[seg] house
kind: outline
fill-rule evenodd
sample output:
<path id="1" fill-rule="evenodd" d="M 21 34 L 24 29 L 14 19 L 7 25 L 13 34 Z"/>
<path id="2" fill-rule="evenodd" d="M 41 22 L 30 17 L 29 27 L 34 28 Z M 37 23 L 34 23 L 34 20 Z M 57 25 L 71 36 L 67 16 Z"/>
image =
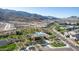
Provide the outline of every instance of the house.
<path id="1" fill-rule="evenodd" d="M 35 40 L 39 40 L 41 38 L 48 38 L 49 36 L 49 35 L 43 32 L 36 32 L 27 36 L 29 37 L 27 38 L 30 38 L 34 40 L 35 42 Z"/>
<path id="2" fill-rule="evenodd" d="M 79 33 L 77 33 L 74 31 L 68 31 L 70 32 L 65 32 L 65 34 L 63 34 L 67 37 L 68 35 L 70 39 L 75 40 L 79 40 Z"/>
<path id="3" fill-rule="evenodd" d="M 79 41 L 77 40 L 79 40 L 79 34 L 76 34 L 72 36 L 76 39 L 75 40 Z"/>

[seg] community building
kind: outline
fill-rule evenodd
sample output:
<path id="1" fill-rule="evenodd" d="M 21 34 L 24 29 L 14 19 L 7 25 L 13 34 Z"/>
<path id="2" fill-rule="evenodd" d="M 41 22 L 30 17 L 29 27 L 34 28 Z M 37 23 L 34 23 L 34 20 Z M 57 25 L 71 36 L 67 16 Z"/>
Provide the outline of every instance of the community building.
<path id="1" fill-rule="evenodd" d="M 44 38 L 48 38 L 49 36 L 49 35 L 43 32 L 35 32 L 35 33 L 28 35 L 28 37 L 34 40 L 39 40 L 41 38 L 39 37 Z"/>

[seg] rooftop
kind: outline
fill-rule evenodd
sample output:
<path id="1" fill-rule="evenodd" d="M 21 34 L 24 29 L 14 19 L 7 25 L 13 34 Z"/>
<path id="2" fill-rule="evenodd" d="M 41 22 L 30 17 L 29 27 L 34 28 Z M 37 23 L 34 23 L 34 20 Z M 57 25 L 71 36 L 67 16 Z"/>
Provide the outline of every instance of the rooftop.
<path id="1" fill-rule="evenodd" d="M 35 32 L 34 35 L 40 37 L 38 36 L 43 36 L 48 35 L 46 33 L 42 32 Z"/>

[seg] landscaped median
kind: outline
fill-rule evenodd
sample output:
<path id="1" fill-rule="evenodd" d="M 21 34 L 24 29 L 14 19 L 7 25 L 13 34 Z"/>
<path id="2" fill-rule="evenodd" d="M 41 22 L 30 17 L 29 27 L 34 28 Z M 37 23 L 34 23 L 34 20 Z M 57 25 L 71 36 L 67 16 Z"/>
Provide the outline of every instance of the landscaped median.
<path id="1" fill-rule="evenodd" d="M 55 32 L 51 31 L 52 34 L 49 36 L 49 40 L 50 42 L 49 46 L 52 46 L 50 47 L 54 48 L 57 47 L 55 48 L 61 47 L 59 48 L 64 47 L 67 45 L 63 42 L 57 37 Z"/>
<path id="2" fill-rule="evenodd" d="M 52 45 L 50 46 L 55 47 L 62 47 L 66 46 L 63 42 L 59 43 L 61 42 L 54 42 L 50 44 Z"/>
<path id="3" fill-rule="evenodd" d="M 57 38 L 53 38 L 50 44 L 50 45 L 52 48 L 56 48 L 61 47 L 59 48 L 66 47 L 66 44 L 59 39 Z"/>

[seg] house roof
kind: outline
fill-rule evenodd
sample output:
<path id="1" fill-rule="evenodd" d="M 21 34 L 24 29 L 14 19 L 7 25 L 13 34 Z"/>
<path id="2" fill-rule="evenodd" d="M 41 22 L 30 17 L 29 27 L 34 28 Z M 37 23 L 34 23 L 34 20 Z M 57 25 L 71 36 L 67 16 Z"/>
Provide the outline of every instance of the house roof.
<path id="1" fill-rule="evenodd" d="M 76 35 L 76 32 L 75 31 L 74 31 L 67 32 L 71 35 Z"/>
<path id="2" fill-rule="evenodd" d="M 76 34 L 75 36 L 78 40 L 79 38 L 79 34 Z"/>
<path id="3" fill-rule="evenodd" d="M 39 37 L 46 37 L 44 36 L 48 37 L 49 35 L 43 32 L 34 32 L 36 33 L 28 34 L 27 36 L 28 38 Z"/>
<path id="4" fill-rule="evenodd" d="M 46 33 L 42 32 L 36 32 L 35 31 L 34 36 L 40 37 L 38 36 L 43 36 L 48 35 Z"/>

